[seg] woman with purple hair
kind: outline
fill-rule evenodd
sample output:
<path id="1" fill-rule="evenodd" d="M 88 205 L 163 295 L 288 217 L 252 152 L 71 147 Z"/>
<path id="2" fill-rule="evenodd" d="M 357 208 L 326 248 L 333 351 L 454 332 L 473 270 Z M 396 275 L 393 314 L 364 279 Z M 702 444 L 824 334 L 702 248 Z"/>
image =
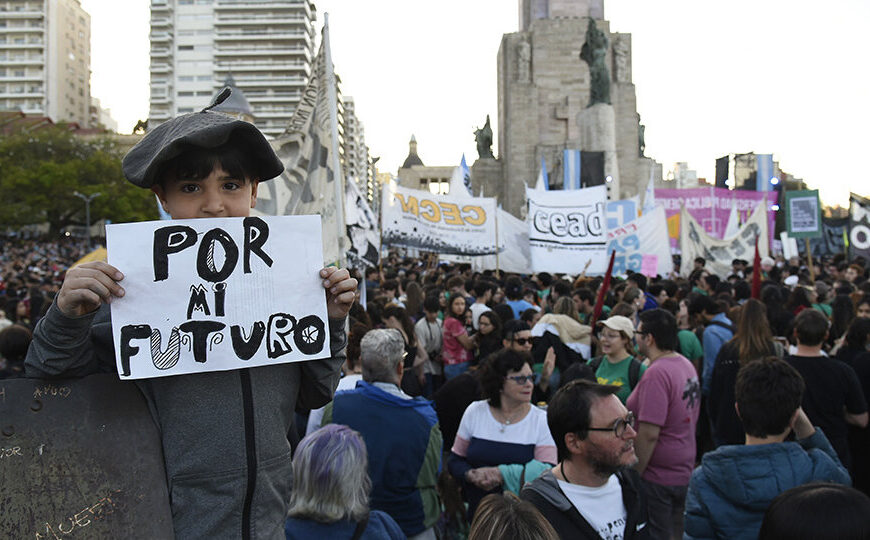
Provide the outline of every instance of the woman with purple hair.
<path id="1" fill-rule="evenodd" d="M 369 496 L 371 481 L 368 475 L 367 452 L 365 443 L 360 434 L 344 425 L 330 424 L 308 435 L 300 442 L 293 460 L 293 471 L 294 481 L 285 533 L 287 539 L 336 538 L 348 538 L 364 540 L 401 539 L 405 537 L 398 525 L 388 514 L 377 510 L 369 510 Z"/>

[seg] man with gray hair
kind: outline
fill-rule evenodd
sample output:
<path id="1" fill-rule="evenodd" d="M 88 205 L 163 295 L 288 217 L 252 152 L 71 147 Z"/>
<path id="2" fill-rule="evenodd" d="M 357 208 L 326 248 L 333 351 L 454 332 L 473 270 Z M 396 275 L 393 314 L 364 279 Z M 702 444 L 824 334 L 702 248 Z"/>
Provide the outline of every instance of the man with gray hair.
<path id="1" fill-rule="evenodd" d="M 440 512 L 440 505 L 436 489 L 442 449 L 442 438 L 436 413 L 430 402 L 420 398 L 412 398 L 403 392 L 399 387 L 404 370 L 405 344 L 401 333 L 394 329 L 375 329 L 366 333 L 360 343 L 363 378 L 353 390 L 338 392 L 324 412 L 323 424 L 334 423 L 347 425 L 361 434 L 367 445 L 369 474 L 372 482 L 371 508 L 388 513 L 399 525 L 409 539 L 436 539 L 433 528 Z"/>

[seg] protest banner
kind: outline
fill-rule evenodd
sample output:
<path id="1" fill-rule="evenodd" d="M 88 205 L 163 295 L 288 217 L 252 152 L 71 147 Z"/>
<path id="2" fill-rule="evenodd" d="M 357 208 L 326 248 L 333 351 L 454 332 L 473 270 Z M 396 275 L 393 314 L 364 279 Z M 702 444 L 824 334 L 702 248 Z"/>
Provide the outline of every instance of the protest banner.
<path id="1" fill-rule="evenodd" d="M 434 195 L 428 191 L 416 190 L 393 185 L 385 185 L 383 189 L 382 209 L 382 238 L 383 244 L 435 251 L 442 254 L 467 255 L 484 255 L 496 253 L 496 226 L 495 222 L 496 204 L 494 198 L 472 197 L 457 198 L 444 195 Z"/>
<path id="2" fill-rule="evenodd" d="M 785 196 L 786 218 L 786 228 L 789 236 L 793 238 L 818 238 L 822 235 L 821 207 L 817 190 L 800 190 L 798 191 L 787 191 Z"/>
<path id="3" fill-rule="evenodd" d="M 347 252 L 347 258 L 349 266 L 360 268 L 378 265 L 380 242 L 377 217 L 372 211 L 366 199 L 353 179 L 348 179 L 346 183 L 345 198 L 345 223 L 347 231 L 347 236 L 351 239 L 350 247 Z"/>
<path id="4" fill-rule="evenodd" d="M 560 191 L 542 191 L 527 188 L 529 239 L 533 272 L 541 271 L 578 274 L 583 270 L 587 262 L 592 261 L 587 270 L 587 275 L 599 275 L 605 273 L 607 264 L 606 232 L 606 186 L 602 185 L 578 190 Z"/>
<path id="5" fill-rule="evenodd" d="M 125 296 L 111 303 L 113 336 L 119 375 L 124 380 L 233 369 L 324 358 L 330 355 L 325 296 L 319 272 L 323 262 L 319 216 L 282 216 L 158 221 L 112 225 L 107 228 L 108 263 L 123 271 Z"/>
<path id="6" fill-rule="evenodd" d="M 682 224 L 681 235 L 681 245 L 682 255 L 681 274 L 686 276 L 692 271 L 694 259 L 699 256 L 706 260 L 706 268 L 715 275 L 726 276 L 731 274 L 731 261 L 738 258 L 747 260 L 752 257 L 755 251 L 755 240 L 758 236 L 758 249 L 763 257 L 769 253 L 769 238 L 764 206 L 762 203 L 756 209 L 734 237 L 726 239 L 719 239 L 711 237 L 689 212 L 688 208 L 683 208 L 680 219 Z"/>
<path id="7" fill-rule="evenodd" d="M 608 201 L 606 205 L 607 225 L 608 230 L 615 229 L 638 218 L 640 206 L 639 203 L 639 196 L 636 195 L 627 199 Z"/>
<path id="8" fill-rule="evenodd" d="M 849 243 L 849 258 L 852 260 L 857 257 L 863 257 L 865 261 L 870 261 L 870 199 L 851 193 L 850 196 L 850 220 Z"/>
<path id="9" fill-rule="evenodd" d="M 456 263 L 469 263 L 474 271 L 493 270 L 497 269 L 506 272 L 525 274 L 529 273 L 531 266 L 531 261 L 529 249 L 529 228 L 525 221 L 520 220 L 509 213 L 499 208 L 497 212 L 498 226 L 498 244 L 500 248 L 498 255 L 471 256 L 448 255 L 439 257 L 439 260 Z"/>
<path id="10" fill-rule="evenodd" d="M 613 275 L 624 275 L 628 271 L 639 272 L 651 277 L 658 275 L 665 277 L 673 270 L 673 266 L 667 232 L 665 212 L 661 206 L 656 206 L 652 211 L 620 227 L 608 230 L 607 237 L 607 253 L 615 252 Z"/>
<path id="11" fill-rule="evenodd" d="M 329 263 L 340 262 L 347 246 L 343 221 L 342 200 L 343 194 L 337 123 L 335 78 L 330 54 L 328 24 L 324 22 L 320 47 L 313 61 L 307 85 L 285 131 L 270 143 L 285 167 L 285 171 L 272 181 L 259 183 L 257 206 L 250 213 L 256 216 L 279 215 L 320 215 L 322 222 L 322 247 L 325 259 Z"/>
<path id="12" fill-rule="evenodd" d="M 826 257 L 838 254 L 845 253 L 846 248 L 845 239 L 848 235 L 848 230 L 849 218 L 830 218 L 822 217 L 822 233 L 819 237 L 810 239 L 810 249 L 813 257 Z M 799 246 L 801 254 L 805 255 L 805 246 L 802 242 Z"/>
<path id="13" fill-rule="evenodd" d="M 678 248 L 680 236 L 680 212 L 683 204 L 711 238 L 723 239 L 732 205 L 736 205 L 741 223 L 745 222 L 766 196 L 769 207 L 777 203 L 779 194 L 775 191 L 765 192 L 742 190 L 730 190 L 722 188 L 703 187 L 684 189 L 655 189 L 656 203 L 665 208 L 672 248 Z M 775 211 L 768 209 L 768 231 L 774 231 Z"/>

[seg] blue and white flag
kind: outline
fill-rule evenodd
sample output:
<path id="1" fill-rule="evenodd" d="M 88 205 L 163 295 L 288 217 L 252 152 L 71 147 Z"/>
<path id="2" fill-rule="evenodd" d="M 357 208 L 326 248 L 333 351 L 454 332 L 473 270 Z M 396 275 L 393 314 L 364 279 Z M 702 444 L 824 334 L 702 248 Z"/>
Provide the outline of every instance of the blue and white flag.
<path id="1" fill-rule="evenodd" d="M 471 195 L 472 192 L 471 182 L 470 175 L 470 170 L 466 163 L 466 159 L 464 153 L 462 155 L 460 166 L 463 175 L 463 179 L 465 186 L 467 190 Z"/>
<path id="2" fill-rule="evenodd" d="M 581 154 L 580 150 L 565 149 L 563 152 L 563 189 L 568 190 L 577 189 L 581 189 Z"/>
<path id="3" fill-rule="evenodd" d="M 757 163 L 756 186 L 757 191 L 770 191 L 771 182 L 770 182 L 774 175 L 773 164 L 773 158 L 772 154 L 757 154 Z"/>
<path id="4" fill-rule="evenodd" d="M 655 202 L 654 179 L 654 171 L 653 164 L 651 161 L 650 166 L 650 173 L 647 187 L 645 193 L 642 211 L 642 215 L 646 215 L 654 210 L 656 205 Z"/>
<path id="5" fill-rule="evenodd" d="M 549 185 L 548 174 L 544 157 L 542 155 L 541 161 L 541 165 L 538 177 L 536 182 L 535 189 L 538 190 L 549 190 Z"/>
<path id="6" fill-rule="evenodd" d="M 474 197 L 467 183 L 467 177 L 463 175 L 465 174 L 461 165 L 454 168 L 449 185 L 448 194 L 453 197 Z"/>

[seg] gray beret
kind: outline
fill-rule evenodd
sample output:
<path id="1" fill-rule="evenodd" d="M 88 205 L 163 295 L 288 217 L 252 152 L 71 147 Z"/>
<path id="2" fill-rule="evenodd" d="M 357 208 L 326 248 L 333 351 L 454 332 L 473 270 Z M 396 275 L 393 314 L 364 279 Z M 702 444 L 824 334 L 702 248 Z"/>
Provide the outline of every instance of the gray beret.
<path id="1" fill-rule="evenodd" d="M 233 136 L 241 139 L 246 146 L 246 152 L 250 152 L 257 169 L 253 174 L 260 180 L 268 180 L 278 176 L 284 171 L 284 166 L 262 133 L 252 124 L 209 109 L 223 102 L 231 93 L 230 88 L 225 88 L 210 106 L 199 112 L 178 116 L 158 126 L 146 134 L 144 138 L 127 153 L 122 162 L 123 173 L 130 182 L 141 187 L 150 188 L 156 181 L 155 176 L 163 164 L 176 157 L 192 146 L 202 148 L 215 148 L 225 143 Z"/>

